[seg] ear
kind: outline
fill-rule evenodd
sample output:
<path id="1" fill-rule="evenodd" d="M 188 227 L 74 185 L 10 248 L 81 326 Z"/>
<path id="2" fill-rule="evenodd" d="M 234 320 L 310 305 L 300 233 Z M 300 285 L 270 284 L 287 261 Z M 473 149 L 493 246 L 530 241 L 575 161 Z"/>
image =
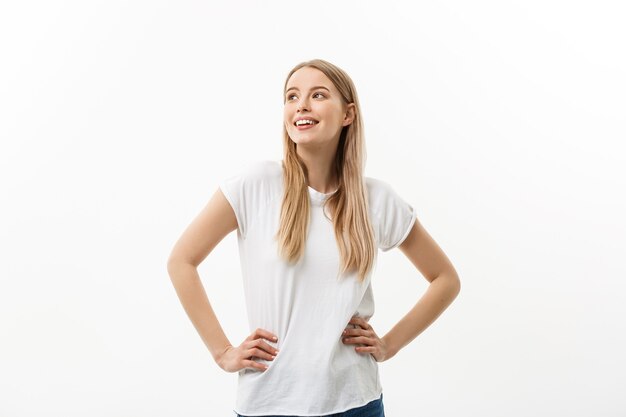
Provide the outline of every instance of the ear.
<path id="1" fill-rule="evenodd" d="M 353 103 L 349 103 L 347 106 L 346 111 L 346 115 L 344 116 L 343 125 L 344 126 L 350 125 L 354 120 L 356 116 L 356 105 Z"/>

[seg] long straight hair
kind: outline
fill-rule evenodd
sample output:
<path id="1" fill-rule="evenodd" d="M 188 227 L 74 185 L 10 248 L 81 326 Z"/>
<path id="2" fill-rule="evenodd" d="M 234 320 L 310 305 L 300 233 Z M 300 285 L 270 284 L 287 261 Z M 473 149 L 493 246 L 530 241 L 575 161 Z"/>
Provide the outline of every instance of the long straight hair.
<path id="1" fill-rule="evenodd" d="M 340 134 L 337 150 L 332 168 L 339 184 L 337 191 L 327 198 L 323 207 L 324 214 L 330 213 L 341 261 L 339 274 L 358 272 L 358 280 L 362 283 L 373 266 L 377 249 L 374 234 L 368 213 L 367 189 L 364 182 L 363 171 L 366 155 L 360 107 L 356 90 L 351 78 L 342 69 L 322 59 L 314 59 L 297 64 L 287 75 L 284 86 L 284 93 L 291 75 L 301 67 L 311 67 L 320 70 L 331 80 L 339 92 L 344 105 L 355 103 L 355 117 L 351 124 L 344 126 Z M 305 165 L 296 152 L 296 143 L 291 140 L 283 123 L 284 158 L 282 162 L 284 191 L 281 208 L 279 229 L 275 237 L 278 241 L 279 255 L 288 262 L 296 262 L 303 256 L 310 216 L 310 207 L 308 187 L 306 180 L 308 173 Z"/>

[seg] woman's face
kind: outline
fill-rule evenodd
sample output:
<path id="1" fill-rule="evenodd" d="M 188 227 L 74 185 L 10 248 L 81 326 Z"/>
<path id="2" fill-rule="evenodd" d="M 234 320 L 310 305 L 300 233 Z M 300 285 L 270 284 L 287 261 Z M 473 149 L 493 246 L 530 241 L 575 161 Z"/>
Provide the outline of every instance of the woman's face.
<path id="1" fill-rule="evenodd" d="M 352 109 L 354 105 L 345 106 L 338 91 L 328 77 L 320 70 L 310 67 L 303 67 L 292 74 L 287 84 L 284 100 L 284 124 L 289 136 L 296 144 L 324 146 L 338 141 L 342 128 L 352 122 L 352 112 L 345 113 L 348 109 Z M 314 119 L 314 124 L 308 124 L 296 127 L 295 121 L 300 118 Z"/>

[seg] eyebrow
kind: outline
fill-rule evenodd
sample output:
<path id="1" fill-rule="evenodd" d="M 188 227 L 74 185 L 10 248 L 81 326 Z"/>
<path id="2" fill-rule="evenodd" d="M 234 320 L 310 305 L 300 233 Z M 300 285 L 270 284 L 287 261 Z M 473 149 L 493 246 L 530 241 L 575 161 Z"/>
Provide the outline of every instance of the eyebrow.
<path id="1" fill-rule="evenodd" d="M 323 86 L 315 86 L 310 89 L 311 90 L 313 90 L 321 88 L 327 90 L 329 93 L 330 91 L 327 87 Z M 286 90 L 285 94 L 286 94 L 291 90 L 300 90 L 296 87 L 290 87 L 290 88 Z"/>

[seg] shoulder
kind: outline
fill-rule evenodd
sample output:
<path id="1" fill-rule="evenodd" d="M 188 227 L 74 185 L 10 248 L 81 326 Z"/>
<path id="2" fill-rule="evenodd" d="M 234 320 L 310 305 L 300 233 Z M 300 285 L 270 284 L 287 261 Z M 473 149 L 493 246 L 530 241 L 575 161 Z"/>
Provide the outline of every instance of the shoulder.
<path id="1" fill-rule="evenodd" d="M 374 203 L 382 199 L 388 198 L 390 196 L 395 194 L 395 190 L 393 188 L 388 182 L 381 179 L 365 176 L 364 179 L 368 195 L 368 199 L 370 203 Z"/>
<path id="2" fill-rule="evenodd" d="M 402 196 L 400 196 L 394 187 L 388 182 L 378 178 L 364 176 L 365 184 L 366 184 L 368 205 L 373 213 L 378 216 L 387 215 L 389 211 L 401 209 L 408 205 Z"/>
<path id="3" fill-rule="evenodd" d="M 373 189 L 375 190 L 385 188 L 389 185 L 387 182 L 380 179 L 368 176 L 364 176 L 365 182 L 368 189 Z"/>
<path id="4" fill-rule="evenodd" d="M 246 200 L 249 205 L 255 204 L 259 207 L 278 197 L 281 193 L 283 185 L 282 176 L 282 165 L 281 161 L 265 159 L 266 160 L 256 160 L 247 162 L 234 171 L 238 172 L 223 182 L 224 187 L 238 193 Z"/>
<path id="5" fill-rule="evenodd" d="M 364 177 L 367 187 L 369 210 L 373 217 L 374 222 L 373 226 L 378 240 L 378 245 L 383 251 L 387 251 L 400 245 L 408 235 L 416 220 L 417 215 L 414 207 L 398 194 L 392 186 L 387 182 L 382 180 L 369 177 Z"/>

